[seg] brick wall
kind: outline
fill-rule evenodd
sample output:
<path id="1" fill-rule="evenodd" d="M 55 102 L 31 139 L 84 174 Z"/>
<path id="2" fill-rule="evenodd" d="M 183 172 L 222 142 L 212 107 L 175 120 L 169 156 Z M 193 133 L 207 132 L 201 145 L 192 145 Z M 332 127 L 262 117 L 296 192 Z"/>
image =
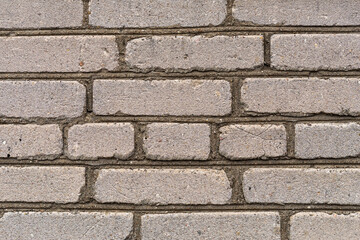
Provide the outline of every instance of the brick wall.
<path id="1" fill-rule="evenodd" d="M 350 0 L 338 1 L 224 0 L 0 0 L 0 239 L 121 239 L 134 240 L 147 239 L 312 240 L 359 239 L 360 205 L 360 1 Z"/>

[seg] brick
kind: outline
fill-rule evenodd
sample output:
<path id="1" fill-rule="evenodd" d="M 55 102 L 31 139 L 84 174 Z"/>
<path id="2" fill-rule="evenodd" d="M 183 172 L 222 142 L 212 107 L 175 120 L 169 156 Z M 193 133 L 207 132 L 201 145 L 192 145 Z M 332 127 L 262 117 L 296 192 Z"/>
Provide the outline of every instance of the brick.
<path id="1" fill-rule="evenodd" d="M 355 182 L 360 181 L 360 169 L 342 168 L 344 169 L 312 169 L 290 168 L 259 168 L 257 169 L 253 168 L 245 172 L 243 178 L 243 189 L 245 198 L 248 203 L 272 203 L 283 204 L 287 203 L 306 204 L 331 204 L 354 205 L 360 204 L 359 194 L 360 190 Z"/>
<path id="2" fill-rule="evenodd" d="M 233 15 L 237 20 L 256 24 L 265 25 L 303 26 L 344 26 L 359 25 L 360 21 L 359 8 L 360 10 L 360 2 L 351 0 L 339 1 L 318 1 L 298 0 L 294 2 L 278 0 L 259 0 L 255 1 L 251 0 L 235 0 L 233 8 Z"/>
<path id="3" fill-rule="evenodd" d="M 144 149 L 147 158 L 158 160 L 206 160 L 210 153 L 210 127 L 206 124 L 189 124 L 167 123 L 155 123 L 147 125 L 144 142 Z"/>
<path id="4" fill-rule="evenodd" d="M 360 125 L 356 123 L 314 123 L 310 124 L 297 124 L 295 127 L 295 157 L 306 159 L 315 158 L 338 158 L 356 156 L 360 155 Z"/>
<path id="5" fill-rule="evenodd" d="M 350 70 L 355 70 L 360 68 L 360 58 L 358 57 L 360 54 L 360 34 L 284 34 L 280 35 L 273 35 L 271 38 L 271 66 L 276 69 L 281 70 L 298 70 L 296 71 L 309 70 L 313 71 L 322 70 L 341 70 L 345 71 Z"/>
<path id="6" fill-rule="evenodd" d="M 44 118 L 74 118 L 82 115 L 85 106 L 86 92 L 85 87 L 76 81 L 19 81 L 0 81 L 0 116 L 8 117 L 27 118 L 39 117 Z"/>
<path id="7" fill-rule="evenodd" d="M 244 106 L 245 110 L 251 113 L 271 113 L 290 114 L 294 113 L 301 114 L 316 114 L 323 113 L 345 115 L 360 115 L 360 105 L 354 99 L 360 99 L 360 78 L 331 78 L 327 79 L 313 78 L 250 78 L 245 80 L 241 89 L 241 101 Z"/>
<path id="8" fill-rule="evenodd" d="M 33 28 L 57 28 L 78 27 L 82 27 L 83 9 L 83 5 L 81 0 L 33 0 L 29 1 L 17 0 L 0 0 L 0 28 Z"/>
<path id="9" fill-rule="evenodd" d="M 190 115 L 204 115 L 219 116 L 231 113 L 231 94 L 229 82 L 221 80 L 155 80 L 151 81 L 135 80 L 95 80 L 93 90 L 94 97 L 93 102 L 94 114 L 101 115 L 125 114 L 132 115 Z"/>
<path id="10" fill-rule="evenodd" d="M 351 239 L 359 239 L 360 233 L 359 227 L 360 223 L 360 213 L 340 214 L 335 213 L 331 214 L 320 212 L 304 212 L 302 213 L 298 213 L 290 217 L 290 240 L 309 240 L 313 239 L 322 240 L 328 240 Z"/>
<path id="11" fill-rule="evenodd" d="M 71 126 L 68 132 L 68 149 L 67 154 L 70 159 L 83 159 L 94 160 L 100 158 L 112 158 L 125 159 L 130 156 L 134 149 L 134 127 L 129 123 L 91 123 L 87 124 Z"/>
<path id="12" fill-rule="evenodd" d="M 151 1 L 133 0 L 90 0 L 90 10 L 89 21 L 92 26 L 100 26 L 110 28 L 120 28 L 129 27 L 133 28 L 146 27 L 191 27 L 213 25 L 218 25 L 222 23 L 226 16 L 226 0 L 200 0 L 194 1 L 180 0 L 176 1 L 168 0 L 155 0 Z"/>
<path id="13" fill-rule="evenodd" d="M 58 125 L 53 124 L 45 125 L 37 125 L 33 124 L 23 125 L 15 125 L 10 124 L 6 125 L 0 125 L 0 157 L 3 158 L 34 159 L 53 159 L 59 156 L 62 152 L 62 133 Z"/>
<path id="14" fill-rule="evenodd" d="M 98 177 L 95 184 L 95 199 L 100 202 L 104 203 L 109 202 L 130 203 L 137 204 L 158 204 L 162 205 L 173 204 L 225 204 L 230 200 L 232 192 L 229 181 L 225 172 L 221 170 L 199 169 L 103 169 L 98 172 Z"/>
<path id="15" fill-rule="evenodd" d="M 125 239 L 130 233 L 132 229 L 132 214 L 128 213 L 94 212 L 6 212 L 0 220 L 0 239 L 29 239 L 46 240 L 50 239 L 54 240 L 73 239 L 89 239 L 96 240 L 111 239 L 115 240 Z"/>
<path id="16" fill-rule="evenodd" d="M 213 37 L 199 36 L 189 37 L 191 36 L 154 36 L 152 37 L 147 37 L 131 40 L 126 44 L 125 60 L 130 67 L 142 69 L 161 69 L 184 70 L 198 70 L 202 71 L 208 69 L 219 70 L 253 69 L 263 65 L 263 36 L 217 36 Z"/>
<path id="17" fill-rule="evenodd" d="M 85 168 L 79 167 L 68 167 L 64 166 L 58 167 L 34 167 L 0 167 L 0 201 L 5 202 L 53 202 L 60 203 L 77 202 L 79 198 L 81 189 L 85 183 Z"/>
<path id="18" fill-rule="evenodd" d="M 184 213 L 162 214 L 147 214 L 142 216 L 141 233 L 143 240 L 170 239 L 178 240 L 197 239 L 205 239 L 220 240 L 224 239 L 231 240 L 280 240 L 280 218 L 278 213 L 272 212 L 214 212 L 210 213 Z"/>
<path id="19" fill-rule="evenodd" d="M 118 66 L 118 51 L 114 36 L 32 36 L 30 37 L 24 36 L 18 37 L 0 37 L 0 68 L 0 72 L 90 72 L 97 71 L 102 69 L 113 70 Z"/>

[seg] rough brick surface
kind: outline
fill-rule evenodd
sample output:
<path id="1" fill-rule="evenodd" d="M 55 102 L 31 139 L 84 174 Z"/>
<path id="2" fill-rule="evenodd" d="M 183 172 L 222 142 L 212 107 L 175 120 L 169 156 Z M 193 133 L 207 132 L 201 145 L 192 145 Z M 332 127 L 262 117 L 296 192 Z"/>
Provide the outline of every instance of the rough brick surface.
<path id="1" fill-rule="evenodd" d="M 332 78 L 328 79 L 310 78 L 249 78 L 244 81 L 241 91 L 241 101 L 244 105 L 245 111 L 260 113 L 280 113 L 284 114 L 295 113 L 305 114 L 326 113 L 345 115 L 359 115 L 360 111 L 360 105 L 353 99 L 360 99 L 360 78 Z"/>
<path id="2" fill-rule="evenodd" d="M 125 59 L 129 66 L 144 69 L 149 69 L 156 68 L 165 69 L 204 70 L 208 69 L 223 70 L 252 69 L 263 65 L 263 36 L 217 36 L 213 37 L 199 36 L 190 37 L 188 36 L 154 36 L 150 37 L 140 38 L 129 41 L 126 46 Z"/>
<path id="3" fill-rule="evenodd" d="M 144 149 L 147 158 L 159 160 L 205 160 L 208 158 L 210 151 L 210 127 L 206 124 L 189 124 L 167 123 L 154 123 L 148 125 L 145 134 L 144 145 Z"/>
<path id="4" fill-rule="evenodd" d="M 85 183 L 85 168 L 79 167 L 69 167 L 65 166 L 47 167 L 29 166 L 31 167 L 0 167 L 0 201 L 19 202 L 54 202 L 59 203 L 76 202 L 79 198 L 81 189 Z"/>
<path id="5" fill-rule="evenodd" d="M 290 240 L 311 240 L 315 239 L 320 240 L 358 239 L 359 239 L 360 233 L 359 227 L 360 221 L 360 213 L 340 214 L 333 214 L 318 212 L 320 213 L 312 212 L 307 213 L 298 213 L 290 217 Z"/>
<path id="6" fill-rule="evenodd" d="M 81 0 L 33 0 L 29 1 L 17 0 L 0 0 L 0 28 L 58 28 L 77 27 L 81 27 L 83 15 L 83 5 Z"/>
<path id="7" fill-rule="evenodd" d="M 86 239 L 97 240 L 111 239 L 116 240 L 124 240 L 130 233 L 132 229 L 132 214 L 128 213 L 94 212 L 15 212 L 7 212 L 0 220 L 0 239 L 26 239 L 49 240 L 79 239 L 84 240 Z"/>
<path id="8" fill-rule="evenodd" d="M 275 203 L 284 204 L 288 203 L 317 204 L 337 204 L 356 205 L 360 204 L 359 196 L 360 192 L 356 182 L 360 181 L 360 169 L 352 169 L 348 168 L 338 169 L 321 169 L 279 168 L 271 168 L 267 169 L 262 168 L 258 169 L 251 169 L 246 171 L 243 178 L 243 189 L 246 201 L 250 203 Z"/>
<path id="9" fill-rule="evenodd" d="M 332 26 L 336 25 L 340 26 L 353 25 L 358 25 L 360 21 L 360 2 L 351 0 L 339 1 L 318 1 L 300 0 L 294 1 L 272 0 L 235 0 L 233 7 L 233 15 L 237 20 L 247 22 L 264 25 L 280 25 L 325 26 Z"/>
<path id="10" fill-rule="evenodd" d="M 155 0 L 151 1 L 133 0 L 91 0 L 89 5 L 91 14 L 89 15 L 90 24 L 96 26 L 101 26 L 109 28 L 138 27 L 163 27 L 176 26 L 191 27 L 211 25 L 218 25 L 222 23 L 226 16 L 226 0 L 198 0 L 196 1 L 180 0 L 175 1 L 171 0 Z"/>
<path id="11" fill-rule="evenodd" d="M 86 95 L 85 87 L 79 83 L 74 81 L 19 81 L 0 81 L 0 116 L 8 117 L 29 118 L 35 117 L 50 118 L 71 118 L 81 116 L 84 111 Z"/>
<path id="12" fill-rule="evenodd" d="M 231 125 L 220 128 L 220 144 L 219 151 L 221 155 L 233 160 L 251 158 L 260 158 L 265 159 L 269 157 L 275 157 L 284 156 L 286 153 L 286 131 L 284 125 L 272 125 L 266 124 L 264 125 Z"/>
<path id="13" fill-rule="evenodd" d="M 297 124 L 295 127 L 295 153 L 296 157 L 305 159 L 316 158 L 337 158 L 360 155 L 360 125 L 356 123 L 313 123 L 311 124 Z"/>
<path id="14" fill-rule="evenodd" d="M 190 169 L 103 169 L 99 171 L 97 180 L 95 184 L 95 199 L 100 202 L 113 202 L 143 204 L 159 204 L 163 205 L 172 204 L 225 204 L 230 200 L 232 192 L 229 181 L 224 171 L 220 170 Z"/>
<path id="15" fill-rule="evenodd" d="M 224 240 L 222 239 L 233 240 L 280 240 L 280 218 L 278 213 L 271 212 L 267 212 L 223 213 L 213 212 L 215 213 L 185 213 L 163 214 L 149 214 L 142 216 L 142 227 L 141 231 L 143 240 L 171 239 L 176 240 L 201 239 Z"/>
<path id="16" fill-rule="evenodd" d="M 125 159 L 134 151 L 134 127 L 129 123 L 89 123 L 91 124 L 76 125 L 71 127 L 68 132 L 68 150 L 67 155 L 73 159 L 88 159 L 88 160 L 100 158 L 114 158 Z"/>
<path id="17" fill-rule="evenodd" d="M 319 70 L 354 70 L 360 68 L 360 58 L 358 57 L 360 54 L 360 34 L 283 34 L 281 35 L 273 35 L 271 38 L 271 66 L 276 69 L 283 70 L 310 70 L 314 71 Z"/>
<path id="18" fill-rule="evenodd" d="M 30 159 L 34 158 L 41 159 L 53 159 L 62 153 L 62 133 L 58 125 L 53 124 L 45 125 L 37 125 L 33 124 L 25 125 L 14 125 L 11 124 L 7 125 L 0 125 L 0 157 L 5 158 L 9 158 Z"/>
<path id="19" fill-rule="evenodd" d="M 225 115 L 231 113 L 231 95 L 229 82 L 221 80 L 212 81 L 202 80 L 156 80 L 152 81 L 132 80 L 95 80 L 93 90 L 94 98 L 93 103 L 94 109 L 94 113 L 98 115 L 109 115 L 119 113 L 133 115 Z"/>
<path id="20" fill-rule="evenodd" d="M 88 72 L 97 71 L 102 69 L 113 70 L 117 67 L 118 55 L 117 45 L 114 36 L 40 36 L 22 37 L 0 37 L 0 68 L 0 72 Z"/>

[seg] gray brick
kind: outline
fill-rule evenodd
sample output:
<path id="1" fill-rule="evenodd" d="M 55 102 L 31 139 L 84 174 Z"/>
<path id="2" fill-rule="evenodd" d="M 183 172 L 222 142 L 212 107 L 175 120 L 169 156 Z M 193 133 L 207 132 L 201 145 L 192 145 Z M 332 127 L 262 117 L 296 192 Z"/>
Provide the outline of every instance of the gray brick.
<path id="1" fill-rule="evenodd" d="M 294 26 L 298 25 L 303 26 L 335 26 L 358 25 L 360 24 L 360 2 L 351 0 L 339 1 L 318 1 L 300 0 L 294 1 L 272 0 L 235 0 L 233 8 L 233 15 L 237 20 L 256 24 L 267 25 L 290 25 Z"/>
<path id="2" fill-rule="evenodd" d="M 48 118 L 71 118 L 81 116 L 84 110 L 85 105 L 86 93 L 85 87 L 76 81 L 24 81 L 19 80 L 15 81 L 0 81 L 0 116 L 8 117 L 29 118 L 35 117 Z"/>
<path id="3" fill-rule="evenodd" d="M 171 239 L 176 240 L 201 239 L 224 240 L 222 239 L 233 240 L 280 240 L 280 218 L 278 213 L 272 212 L 223 212 L 215 212 L 211 213 L 184 213 L 162 214 L 147 214 L 142 217 L 141 231 L 143 240 Z"/>
<path id="4" fill-rule="evenodd" d="M 58 125 L 51 124 L 49 125 L 37 125 L 33 124 L 25 125 L 14 125 L 11 124 L 7 125 L 0 125 L 0 157 L 5 158 L 5 157 L 23 159 L 53 159 L 62 153 L 62 133 Z"/>
<path id="5" fill-rule="evenodd" d="M 360 180 L 360 169 L 343 168 L 329 169 L 312 169 L 290 168 L 260 168 L 256 169 L 254 168 L 244 172 L 243 183 L 243 190 L 245 198 L 248 203 L 272 203 L 283 204 L 287 203 L 306 204 L 333 204 L 356 205 L 360 205 L 360 190 L 356 183 Z"/>
<path id="6" fill-rule="evenodd" d="M 225 204 L 230 200 L 232 192 L 229 181 L 225 172 L 221 170 L 199 169 L 103 169 L 98 172 L 98 177 L 95 184 L 95 199 L 100 202 L 114 202 L 140 204 L 158 204 L 162 205 L 173 204 Z"/>
<path id="7" fill-rule="evenodd" d="M 305 114 L 326 113 L 344 115 L 360 115 L 360 105 L 353 99 L 360 99 L 360 78 L 331 78 L 327 79 L 313 78 L 250 78 L 245 80 L 241 90 L 241 101 L 244 105 L 245 111 L 256 113 L 270 113 L 293 114 L 291 113 Z"/>
<path id="8" fill-rule="evenodd" d="M 125 59 L 129 66 L 141 69 L 157 69 L 200 70 L 200 71 L 209 69 L 218 70 L 252 69 L 263 65 L 263 36 L 222 36 L 208 37 L 199 35 L 194 37 L 186 36 L 157 36 L 140 38 L 129 41 L 126 46 Z"/>
<path id="9" fill-rule="evenodd" d="M 83 159 L 94 160 L 100 158 L 112 158 L 125 159 L 134 151 L 134 127 L 129 123 L 91 123 L 87 124 L 71 126 L 68 132 L 68 149 L 67 154 L 70 159 Z"/>
<path id="10" fill-rule="evenodd" d="M 359 225 L 360 225 L 360 213 L 340 214 L 335 213 L 331 214 L 320 212 L 304 212 L 302 213 L 298 213 L 290 217 L 290 240 L 327 240 L 354 239 L 359 239 L 360 233 Z"/>
<path id="11" fill-rule="evenodd" d="M 214 115 L 219 116 L 231 113 L 231 94 L 229 82 L 221 80 L 209 81 L 211 80 L 156 80 L 152 81 L 134 80 L 96 80 L 94 83 L 93 92 L 94 96 L 93 103 L 94 113 L 98 115 L 126 114 L 133 115 Z"/>
<path id="12" fill-rule="evenodd" d="M 29 1 L 17 0 L 0 0 L 0 28 L 57 28 L 78 27 L 82 27 L 83 9 L 83 5 L 81 0 L 33 0 Z"/>
<path id="13" fill-rule="evenodd" d="M 118 51 L 114 36 L 33 36 L 29 37 L 25 36 L 19 37 L 0 37 L 0 68 L 0 72 L 90 72 L 97 71 L 102 69 L 113 70 L 118 66 Z"/>
<path id="14" fill-rule="evenodd" d="M 286 145 L 286 131 L 284 125 L 272 125 L 268 124 L 262 125 L 231 125 L 220 128 L 220 145 L 219 150 L 220 154 L 232 160 L 258 158 L 265 159 L 269 157 L 275 157 L 284 156 L 287 150 Z"/>
<path id="15" fill-rule="evenodd" d="M 58 203 L 77 202 L 80 195 L 80 191 L 85 183 L 85 168 L 79 167 L 69 167 L 65 166 L 57 167 L 0 167 L 0 201 L 7 202 L 54 202 Z"/>
<path id="16" fill-rule="evenodd" d="M 67 239 L 86 240 L 84 239 L 99 240 L 109 239 L 116 240 L 124 240 L 130 233 L 132 229 L 132 214 L 128 213 L 96 212 L 7 212 L 0 220 L 0 239 L 8 239 L 27 240 L 31 239 L 44 240 L 62 240 Z"/>
<path id="17" fill-rule="evenodd" d="M 191 27 L 213 25 L 218 25 L 222 23 L 226 16 L 226 0 L 199 0 L 195 1 L 179 0 L 175 1 L 171 0 L 155 0 L 151 1 L 133 0 L 91 0 L 89 5 L 91 13 L 89 17 L 90 24 L 94 26 L 100 26 L 110 28 L 117 28 L 130 27 L 134 28 L 143 27 L 180 27 Z"/>
<path id="18" fill-rule="evenodd" d="M 360 125 L 356 123 L 313 123 L 311 124 L 297 124 L 295 128 L 295 153 L 296 157 L 305 159 L 316 158 L 340 158 L 360 155 Z"/>
<path id="19" fill-rule="evenodd" d="M 345 71 L 350 70 L 355 70 L 360 68 L 360 58 L 358 57 L 360 54 L 360 34 L 283 34 L 281 35 L 273 35 L 271 38 L 271 66 L 279 70 L 310 70 L 314 71 L 321 70 L 341 70 Z"/>
<path id="20" fill-rule="evenodd" d="M 154 123 L 148 125 L 145 135 L 144 144 L 144 149 L 147 158 L 159 160 L 205 160 L 208 158 L 210 151 L 210 127 L 206 124 L 189 124 L 167 123 Z"/>

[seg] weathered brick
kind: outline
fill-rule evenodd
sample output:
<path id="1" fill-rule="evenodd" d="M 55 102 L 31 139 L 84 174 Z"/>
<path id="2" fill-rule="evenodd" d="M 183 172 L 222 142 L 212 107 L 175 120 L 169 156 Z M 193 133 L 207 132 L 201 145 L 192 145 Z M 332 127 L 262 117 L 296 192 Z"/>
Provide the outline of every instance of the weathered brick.
<path id="1" fill-rule="evenodd" d="M 14 125 L 10 124 L 8 125 L 0 125 L 0 157 L 4 158 L 33 159 L 33 158 L 40 159 L 53 159 L 62 153 L 62 133 L 58 125 L 51 124 L 47 125 L 37 125 L 33 124 L 25 125 Z"/>
<path id="2" fill-rule="evenodd" d="M 14 239 L 23 240 L 28 239 L 47 240 L 82 239 L 101 240 L 108 239 L 119 240 L 126 239 L 132 229 L 132 214 L 128 213 L 94 212 L 6 212 L 0 220 L 0 239 Z"/>
<path id="3" fill-rule="evenodd" d="M 67 154 L 70 159 L 85 159 L 112 158 L 125 159 L 134 151 L 134 127 L 129 123 L 90 123 L 88 124 L 70 126 L 68 133 L 68 149 Z"/>
<path id="4" fill-rule="evenodd" d="M 80 116 L 83 113 L 85 105 L 86 93 L 85 87 L 76 81 L 19 81 L 0 81 L 0 116 L 8 117 L 29 118 L 35 117 L 50 118 L 71 118 Z"/>
<path id="5" fill-rule="evenodd" d="M 201 239 L 224 240 L 222 239 L 233 240 L 280 240 L 280 218 L 278 213 L 272 212 L 223 212 L 225 213 L 217 212 L 211 213 L 184 213 L 162 214 L 147 214 L 142 216 L 141 233 L 143 240 L 171 239 L 176 240 Z"/>
<path id="6" fill-rule="evenodd" d="M 230 200 L 232 192 L 229 181 L 225 172 L 221 170 L 199 169 L 103 169 L 98 172 L 98 177 L 95 184 L 95 199 L 100 202 L 114 202 L 140 204 L 159 204 L 163 205 L 172 204 L 225 204 Z"/>
<path id="7" fill-rule="evenodd" d="M 283 204 L 287 203 L 308 204 L 337 204 L 356 205 L 360 204 L 360 200 L 358 196 L 360 195 L 360 190 L 356 183 L 360 180 L 360 169 L 342 168 L 344 169 L 312 169 L 290 168 L 263 168 L 253 169 L 255 168 L 245 171 L 243 178 L 243 190 L 246 201 L 250 203 L 274 203 Z"/>
<path id="8" fill-rule="evenodd" d="M 286 153 L 286 131 L 284 125 L 272 125 L 268 124 L 262 125 L 231 125 L 220 128 L 220 144 L 219 151 L 221 155 L 233 160 L 251 158 L 260 158 L 265 159 L 269 157 L 275 157 L 284 156 Z"/>
<path id="9" fill-rule="evenodd" d="M 30 37 L 24 36 L 18 37 L 0 37 L 0 68 L 0 72 L 88 72 L 97 71 L 102 69 L 113 70 L 118 66 L 118 51 L 114 36 L 32 36 Z"/>
<path id="10" fill-rule="evenodd" d="M 125 60 L 129 66 L 141 69 L 151 69 L 158 68 L 162 69 L 195 70 L 207 70 L 205 69 L 222 70 L 252 69 L 263 65 L 263 36 L 217 36 L 213 37 L 199 36 L 189 37 L 191 36 L 154 36 L 135 39 L 128 42 L 126 47 Z"/>
<path id="11" fill-rule="evenodd" d="M 318 26 L 334 26 L 359 25 L 360 21 L 359 8 L 360 10 L 360 2 L 351 0 L 339 1 L 319 1 L 299 0 L 292 2 L 293 1 L 273 0 L 235 0 L 233 8 L 233 15 L 237 20 L 247 22 L 264 25 L 283 25 Z"/>
<path id="12" fill-rule="evenodd" d="M 231 94 L 229 82 L 221 80 L 156 80 L 152 81 L 136 80 L 96 80 L 94 83 L 93 92 L 94 96 L 93 103 L 94 113 L 98 115 L 110 115 L 119 113 L 133 115 L 214 115 L 218 116 L 231 113 Z"/>
<path id="13" fill-rule="evenodd" d="M 327 79 L 313 78 L 250 78 L 245 80 L 241 89 L 241 100 L 246 111 L 258 113 L 280 113 L 284 114 L 295 113 L 303 114 L 326 113 L 344 115 L 360 115 L 360 105 L 353 99 L 360 99 L 360 78 L 331 78 Z"/>
<path id="14" fill-rule="evenodd" d="M 191 27 L 211 25 L 218 25 L 222 23 L 226 16 L 226 0 L 199 0 L 195 1 L 179 0 L 175 1 L 171 0 L 155 0 L 151 1 L 133 0 L 91 0 L 89 5 L 91 13 L 89 17 L 90 24 L 94 26 L 100 26 L 110 28 L 117 28 L 130 27 L 134 28 L 143 27 L 167 27 L 171 26 L 176 27 L 180 26 L 185 27 Z"/>
<path id="15" fill-rule="evenodd" d="M 158 160 L 205 160 L 208 158 L 210 151 L 210 127 L 206 124 L 189 124 L 167 123 L 154 123 L 148 125 L 145 134 L 144 145 L 144 149 L 147 158 Z"/>
<path id="16" fill-rule="evenodd" d="M 360 68 L 360 58 L 358 57 L 360 54 L 360 34 L 283 34 L 279 35 L 273 35 L 271 38 L 271 67 L 281 70 L 299 70 L 297 71 L 308 70 L 316 71 L 319 70 L 355 70 Z"/>
<path id="17" fill-rule="evenodd" d="M 0 28 L 55 28 L 78 27 L 82 27 L 83 9 L 83 5 L 81 0 L 33 0 L 29 1 L 17 0 L 0 0 Z"/>
<path id="18" fill-rule="evenodd" d="M 65 166 L 55 167 L 34 167 L 0 167 L 0 201 L 7 202 L 54 202 L 58 203 L 77 202 L 80 195 L 80 191 L 85 183 L 85 168 L 79 167 L 69 167 Z"/>
<path id="19" fill-rule="evenodd" d="M 298 213 L 290 217 L 290 240 L 325 240 L 354 239 L 359 239 L 360 233 L 359 224 L 360 226 L 360 213 L 340 214 L 332 214 L 320 212 L 306 212 Z"/>
<path id="20" fill-rule="evenodd" d="M 312 158 L 339 158 L 360 155 L 360 124 L 354 123 L 312 123 L 310 124 L 297 124 L 295 127 L 295 156 L 299 158 L 309 159 Z"/>

